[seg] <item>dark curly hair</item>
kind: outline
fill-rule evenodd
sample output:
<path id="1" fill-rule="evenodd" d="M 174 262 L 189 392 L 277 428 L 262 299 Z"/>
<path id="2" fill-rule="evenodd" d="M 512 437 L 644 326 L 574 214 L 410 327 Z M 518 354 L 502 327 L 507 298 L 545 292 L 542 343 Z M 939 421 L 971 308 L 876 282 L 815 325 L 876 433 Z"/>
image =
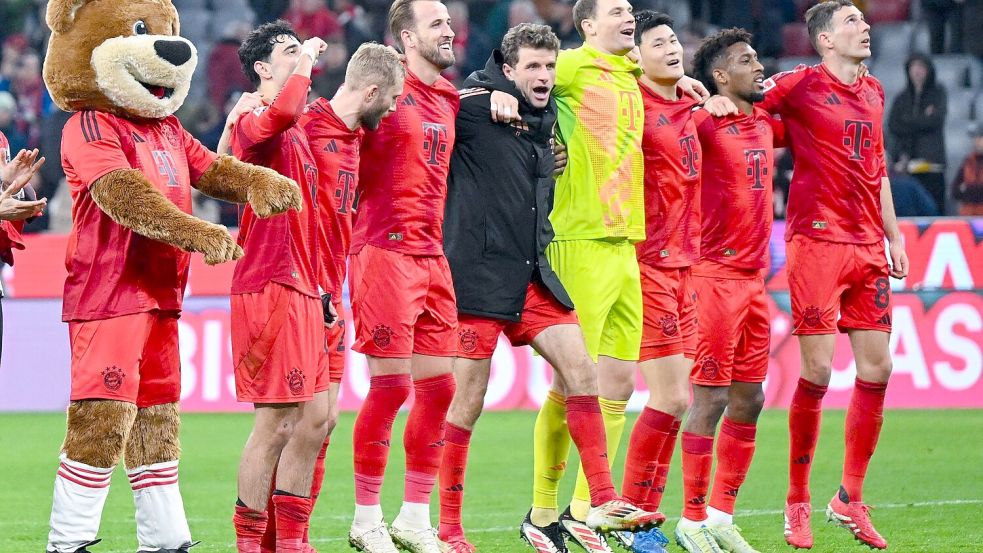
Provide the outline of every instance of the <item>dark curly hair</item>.
<path id="1" fill-rule="evenodd" d="M 635 18 L 636 24 L 634 36 L 635 44 L 640 46 L 643 34 L 652 29 L 660 26 L 665 25 L 672 29 L 674 23 L 673 19 L 667 14 L 651 10 L 641 10 L 635 14 Z"/>
<path id="2" fill-rule="evenodd" d="M 269 62 L 273 50 L 276 44 L 284 41 L 279 37 L 288 36 L 293 37 L 300 41 L 299 37 L 290 24 L 283 20 L 277 20 L 262 25 L 251 31 L 238 49 L 238 55 L 244 72 L 254 87 L 258 87 L 261 80 L 254 68 L 255 61 Z"/>
<path id="3" fill-rule="evenodd" d="M 752 44 L 752 35 L 744 29 L 736 28 L 731 28 L 720 31 L 716 34 L 706 38 L 701 44 L 694 55 L 693 61 L 694 73 L 695 78 L 701 81 L 712 94 L 718 94 L 716 83 L 712 73 L 726 54 L 726 50 L 732 45 L 740 43 Z"/>

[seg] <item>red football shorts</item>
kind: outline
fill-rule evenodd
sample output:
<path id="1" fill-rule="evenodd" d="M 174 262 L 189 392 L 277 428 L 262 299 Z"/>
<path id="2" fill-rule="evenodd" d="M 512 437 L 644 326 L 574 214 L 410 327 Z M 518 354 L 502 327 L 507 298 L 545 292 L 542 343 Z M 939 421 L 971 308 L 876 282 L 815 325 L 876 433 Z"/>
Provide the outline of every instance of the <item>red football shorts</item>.
<path id="1" fill-rule="evenodd" d="M 260 292 L 231 295 L 231 325 L 232 351 L 237 401 L 264 404 L 307 402 L 312 399 L 317 380 L 323 335 L 323 309 L 319 299 L 308 296 L 281 284 L 269 281 Z"/>
<path id="2" fill-rule="evenodd" d="M 645 361 L 682 353 L 691 360 L 695 355 L 696 345 L 696 298 L 692 289 L 690 268 L 672 269 L 659 268 L 645 263 L 639 263 L 643 303 L 643 329 L 639 361 Z"/>
<path id="3" fill-rule="evenodd" d="M 337 384 L 341 382 L 343 377 L 345 361 L 345 335 L 347 322 L 345 317 L 344 308 L 341 303 L 335 303 L 334 306 L 339 318 L 333 328 L 323 327 L 323 344 L 319 358 L 319 368 L 315 394 L 329 389 L 331 383 Z"/>
<path id="4" fill-rule="evenodd" d="M 768 368 L 770 344 L 770 316 L 764 279 L 760 271 L 738 269 L 705 260 L 693 268 L 693 286 L 698 298 L 697 306 L 698 332 L 696 355 L 690 378 L 692 383 L 707 386 L 729 386 L 732 381 L 745 382 L 764 382 Z"/>
<path id="5" fill-rule="evenodd" d="M 579 324 L 576 313 L 559 302 L 545 286 L 537 282 L 531 282 L 528 286 L 524 305 L 520 321 L 516 322 L 464 314 L 459 314 L 458 342 L 457 357 L 479 360 L 492 358 L 499 336 L 503 331 L 513 346 L 529 345 L 540 332 L 552 326 L 566 324 Z"/>
<path id="6" fill-rule="evenodd" d="M 89 321 L 69 322 L 70 345 L 72 354 L 71 371 L 71 400 L 104 399 L 134 403 L 140 408 L 179 401 L 181 380 L 177 316 L 172 313 L 165 314 L 155 311 Z"/>
<path id="7" fill-rule="evenodd" d="M 880 242 L 872 244 L 847 244 L 818 241 L 802 235 L 794 235 L 786 245 L 788 282 L 790 291 L 793 321 L 793 334 L 800 335 L 834 334 L 837 330 L 844 332 L 850 329 L 891 332 L 891 294 L 888 265 L 884 244 Z"/>
<path id="8" fill-rule="evenodd" d="M 389 358 L 408 358 L 413 354 L 452 357 L 457 354 L 457 318 L 456 303 L 449 266 L 444 256 L 412 256 L 368 245 L 350 257 L 350 287 L 355 330 L 354 350 L 370 356 Z"/>

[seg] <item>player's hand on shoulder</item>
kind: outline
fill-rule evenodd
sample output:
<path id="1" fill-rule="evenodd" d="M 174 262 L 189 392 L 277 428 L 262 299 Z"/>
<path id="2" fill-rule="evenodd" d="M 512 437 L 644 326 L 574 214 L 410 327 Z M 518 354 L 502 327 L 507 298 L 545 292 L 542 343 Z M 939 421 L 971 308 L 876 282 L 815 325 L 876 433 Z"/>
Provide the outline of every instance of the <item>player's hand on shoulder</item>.
<path id="1" fill-rule="evenodd" d="M 710 94 L 708 90 L 701 81 L 688 76 L 683 76 L 677 83 L 677 87 L 683 91 L 683 93 L 695 100 L 701 102 L 710 98 Z"/>
<path id="2" fill-rule="evenodd" d="M 739 114 L 739 110 L 732 100 L 726 97 L 719 95 L 714 95 L 704 102 L 703 107 L 709 114 L 715 117 L 722 117 L 730 115 L 735 115 Z"/>
<path id="3" fill-rule="evenodd" d="M 553 142 L 553 151 L 555 156 L 554 175 L 561 175 L 567 166 L 568 158 L 566 146 L 560 142 L 554 139 Z"/>
<path id="4" fill-rule="evenodd" d="M 261 95 L 256 92 L 246 92 L 241 94 L 239 98 L 227 117 L 226 124 L 229 127 L 233 126 L 234 124 L 242 114 L 252 111 L 263 105 Z"/>
<path id="5" fill-rule="evenodd" d="M 517 98 L 504 92 L 498 91 L 493 91 L 490 96 L 490 105 L 491 117 L 494 122 L 501 123 L 509 123 L 522 120 L 519 114 L 519 104 Z"/>
<path id="6" fill-rule="evenodd" d="M 908 275 L 909 267 L 909 260 L 903 244 L 901 240 L 889 241 L 889 254 L 891 259 L 890 276 L 896 279 L 903 279 Z"/>
<path id="7" fill-rule="evenodd" d="M 858 79 L 862 79 L 870 75 L 869 67 L 865 63 L 861 62 L 858 69 Z"/>

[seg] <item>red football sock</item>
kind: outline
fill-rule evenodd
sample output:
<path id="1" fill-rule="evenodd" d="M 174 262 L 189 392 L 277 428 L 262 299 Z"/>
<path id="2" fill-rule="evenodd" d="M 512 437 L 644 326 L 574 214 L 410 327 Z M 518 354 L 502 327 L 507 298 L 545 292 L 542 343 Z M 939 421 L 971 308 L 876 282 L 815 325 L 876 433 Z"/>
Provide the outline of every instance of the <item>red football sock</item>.
<path id="1" fill-rule="evenodd" d="M 446 427 L 443 457 L 439 475 L 440 483 L 440 510 L 438 534 L 440 538 L 446 542 L 448 538 L 463 536 L 464 532 L 461 523 L 465 478 L 469 444 L 473 432 L 452 424 L 448 423 Z"/>
<path id="2" fill-rule="evenodd" d="M 266 529 L 268 518 L 267 513 L 253 510 L 243 505 L 236 503 L 233 519 L 233 523 L 236 536 L 236 544 L 238 553 L 260 553 L 260 543 Z"/>
<path id="3" fill-rule="evenodd" d="M 883 409 L 887 383 L 868 382 L 857 378 L 846 416 L 845 429 L 846 446 L 844 468 L 841 482 L 848 495 L 851 502 L 861 501 L 864 481 L 869 462 L 875 450 L 883 420 Z"/>
<path id="4" fill-rule="evenodd" d="M 821 408 L 822 400 L 827 390 L 827 386 L 821 386 L 800 378 L 792 399 L 789 414 L 790 452 L 789 477 L 789 487 L 787 497 L 787 504 L 810 502 L 809 478 L 813 457 L 818 439 L 822 413 Z"/>
<path id="5" fill-rule="evenodd" d="M 276 553 L 304 553 L 305 550 L 303 540 L 304 533 L 309 523 L 311 511 L 311 502 L 309 497 L 301 497 L 275 492 L 271 501 L 276 506 L 275 523 L 277 528 Z"/>
<path id="6" fill-rule="evenodd" d="M 325 470 L 325 463 L 326 451 L 329 445 L 330 439 L 330 435 L 325 438 L 315 462 L 310 499 L 311 505 L 311 514 L 315 507 L 322 488 Z M 309 536 L 310 522 L 305 528 L 303 539 L 303 543 L 309 543 Z"/>
<path id="7" fill-rule="evenodd" d="M 681 423 L 681 419 L 675 419 L 670 428 L 658 457 L 658 465 L 656 469 L 653 485 L 646 501 L 641 505 L 645 510 L 654 512 L 659 509 L 666 486 L 671 461 Z"/>
<path id="8" fill-rule="evenodd" d="M 734 507 L 740 487 L 745 480 L 755 449 L 756 424 L 738 423 L 724 416 L 716 448 L 717 464 L 714 478 L 709 506 L 729 514 L 734 514 Z"/>
<path id="9" fill-rule="evenodd" d="M 272 499 L 276 486 L 275 487 L 277 473 L 277 469 L 275 466 L 271 477 L 271 481 L 266 510 L 268 521 L 273 521 L 272 523 L 268 523 L 260 543 L 261 553 L 276 553 L 276 524 L 275 505 Z"/>
<path id="10" fill-rule="evenodd" d="M 412 382 L 410 374 L 394 374 L 370 377 L 370 388 L 356 419 L 353 432 L 354 467 L 356 503 L 360 505 L 380 505 L 379 492 L 385 471 L 388 459 L 392 426 L 399 409 L 410 393 Z"/>
<path id="11" fill-rule="evenodd" d="M 588 483 L 592 505 L 597 506 L 617 498 L 610 472 L 604 426 L 598 396 L 568 396 L 565 401 L 567 414 L 568 431 L 580 454 L 582 467 Z"/>
<path id="12" fill-rule="evenodd" d="M 419 380 L 414 382 L 415 400 L 408 417 L 404 433 L 404 447 L 406 455 L 406 474 L 404 490 L 404 500 L 413 503 L 429 503 L 431 494 L 442 458 L 446 415 L 455 391 L 455 381 L 452 373 Z"/>
<path id="13" fill-rule="evenodd" d="M 664 444 L 676 419 L 671 415 L 646 406 L 634 425 L 630 438 L 626 457 L 622 491 L 623 498 L 636 505 L 640 505 L 647 501 L 655 482 L 656 471 L 659 465 L 658 460 Z"/>
<path id="14" fill-rule="evenodd" d="M 693 521 L 701 521 L 707 519 L 706 508 L 706 497 L 710 482 L 710 475 L 713 459 L 713 436 L 705 436 L 686 432 L 682 432 L 682 461 L 684 502 L 683 517 Z"/>

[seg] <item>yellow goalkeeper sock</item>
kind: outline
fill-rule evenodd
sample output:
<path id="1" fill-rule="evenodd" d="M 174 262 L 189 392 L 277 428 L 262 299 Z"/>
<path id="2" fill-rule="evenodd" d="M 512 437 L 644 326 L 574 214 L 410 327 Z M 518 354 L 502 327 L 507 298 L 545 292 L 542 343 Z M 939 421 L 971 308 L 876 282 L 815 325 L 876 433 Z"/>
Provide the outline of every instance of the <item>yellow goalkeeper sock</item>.
<path id="1" fill-rule="evenodd" d="M 551 390 L 538 414 L 534 429 L 534 455 L 533 506 L 534 510 L 539 509 L 558 510 L 557 496 L 560 481 L 564 475 L 571 444 L 571 439 L 568 432 L 566 418 L 565 396 Z"/>

